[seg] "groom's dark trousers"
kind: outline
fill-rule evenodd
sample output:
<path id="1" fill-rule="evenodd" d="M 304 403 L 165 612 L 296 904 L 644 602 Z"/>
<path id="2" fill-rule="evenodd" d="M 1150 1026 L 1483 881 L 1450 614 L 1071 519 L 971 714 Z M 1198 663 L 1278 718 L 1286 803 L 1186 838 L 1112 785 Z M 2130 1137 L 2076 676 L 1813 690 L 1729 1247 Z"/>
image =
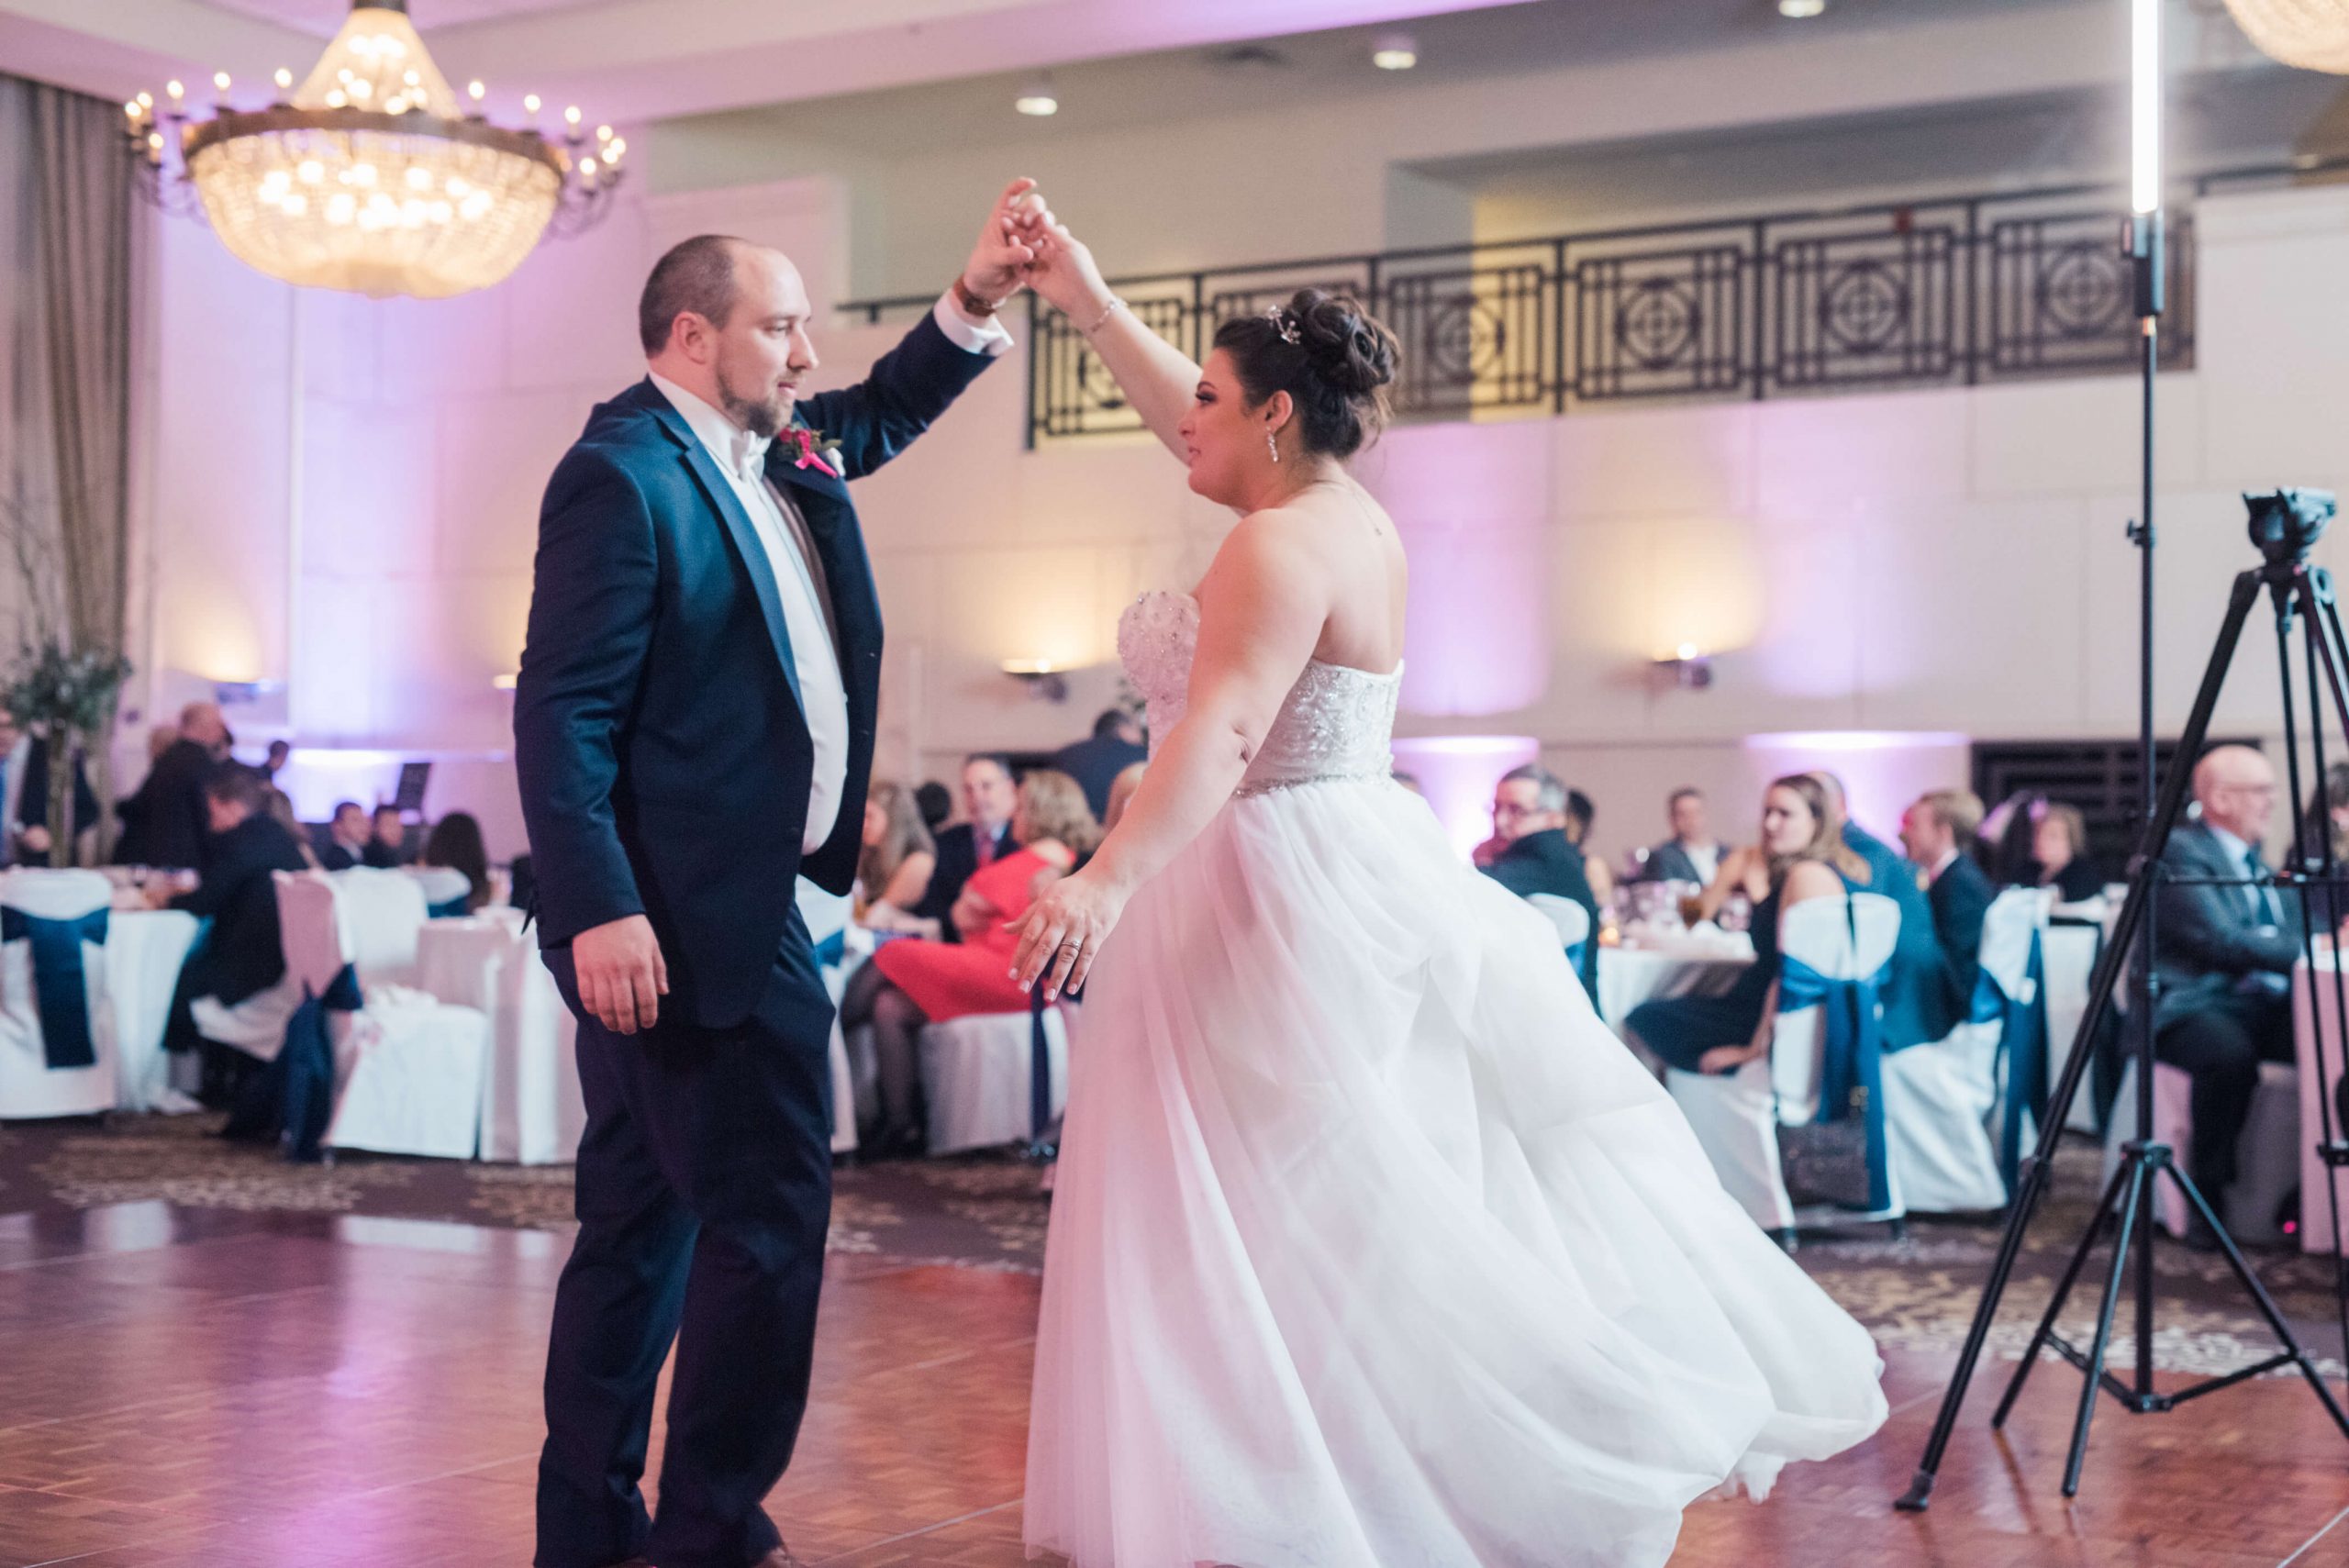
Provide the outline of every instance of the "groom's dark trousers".
<path id="1" fill-rule="evenodd" d="M 588 1119 L 577 1162 L 578 1238 L 559 1285 L 545 1375 L 548 1429 L 538 1485 L 538 1568 L 607 1568 L 640 1553 L 662 1568 L 748 1568 L 779 1539 L 760 1506 L 789 1461 L 807 1399 L 829 1200 L 829 999 L 793 898 L 798 876 L 844 894 L 857 861 L 878 693 L 882 625 L 869 563 L 846 484 L 772 450 L 764 473 L 803 518 L 833 626 L 850 726 L 838 819 L 817 849 L 805 851 L 814 754 L 774 570 L 751 518 L 687 421 L 650 380 L 598 407 L 551 480 L 541 515 L 529 631 L 515 697 L 516 760 L 535 868 L 541 948 L 568 1005 L 581 1014 L 570 945 L 579 933 L 639 914 L 651 923 L 672 981 L 655 1029 L 620 1037 L 582 1015 L 576 1049 Z M 925 317 L 860 385 L 800 400 L 798 417 L 823 433 L 845 478 L 869 473 L 918 435 L 987 364 Z M 640 1493 L 657 1379 L 674 1340 L 676 1352 L 657 1510 Z"/>

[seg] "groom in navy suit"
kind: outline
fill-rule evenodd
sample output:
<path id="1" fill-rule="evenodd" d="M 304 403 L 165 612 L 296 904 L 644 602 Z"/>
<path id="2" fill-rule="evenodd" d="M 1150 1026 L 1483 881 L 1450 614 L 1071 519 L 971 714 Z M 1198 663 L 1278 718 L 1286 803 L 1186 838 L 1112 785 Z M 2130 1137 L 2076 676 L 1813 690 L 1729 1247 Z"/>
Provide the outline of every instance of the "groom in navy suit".
<path id="1" fill-rule="evenodd" d="M 515 714 L 518 769 L 534 864 L 542 953 L 579 1022 L 577 1054 L 588 1119 L 576 1162 L 579 1233 L 557 1293 L 545 1385 L 548 1429 L 538 1481 L 538 1568 L 735 1568 L 795 1562 L 759 1505 L 786 1468 L 806 1402 L 829 1209 L 829 999 L 792 892 L 798 875 L 844 894 L 854 873 L 874 741 L 883 626 L 847 481 L 872 473 L 924 431 L 1010 341 L 994 313 L 1021 285 L 1043 204 L 1021 180 L 1004 193 L 952 290 L 857 386 L 800 398 L 796 388 L 816 364 L 805 284 L 781 253 L 720 236 L 686 239 L 662 258 L 643 288 L 639 324 L 651 374 L 595 411 L 547 487 Z M 640 1495 L 656 1382 L 674 1339 L 677 1347 L 657 1516 Z"/>

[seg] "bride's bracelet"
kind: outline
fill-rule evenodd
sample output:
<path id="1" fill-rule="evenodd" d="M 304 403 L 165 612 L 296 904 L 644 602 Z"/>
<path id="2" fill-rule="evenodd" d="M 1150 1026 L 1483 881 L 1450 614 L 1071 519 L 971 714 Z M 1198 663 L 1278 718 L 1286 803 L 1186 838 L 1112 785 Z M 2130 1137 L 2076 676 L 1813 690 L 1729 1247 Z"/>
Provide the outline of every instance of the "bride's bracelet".
<path id="1" fill-rule="evenodd" d="M 1097 334 L 1119 313 L 1128 309 L 1127 303 L 1120 297 L 1113 295 L 1097 318 L 1089 327 L 1083 328 L 1082 335 L 1089 339 Z"/>

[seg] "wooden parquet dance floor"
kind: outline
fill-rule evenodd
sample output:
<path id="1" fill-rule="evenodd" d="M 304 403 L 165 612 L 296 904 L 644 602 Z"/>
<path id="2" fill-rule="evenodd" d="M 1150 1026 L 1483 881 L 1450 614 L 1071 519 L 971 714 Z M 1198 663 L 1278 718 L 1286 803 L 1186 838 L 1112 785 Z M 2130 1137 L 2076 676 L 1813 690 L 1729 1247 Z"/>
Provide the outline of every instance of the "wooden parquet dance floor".
<path id="1" fill-rule="evenodd" d="M 542 1338 L 567 1236 L 413 1221 L 183 1210 L 144 1202 L 61 1216 L 0 1218 L 0 1568 L 70 1562 L 91 1568 L 483 1568 L 528 1563 Z M 1887 1505 L 1915 1465 L 1947 1367 L 1912 1354 L 1889 1369 L 1896 1418 L 1884 1437 L 1832 1463 L 1796 1468 L 1769 1505 L 1705 1504 L 1690 1511 L 1675 1565 L 1689 1568 L 2265 1568 L 2349 1564 L 2349 1450 L 2300 1385 L 2262 1381 L 2161 1418 L 2100 1413 L 2083 1497 L 2067 1505 L 2056 1490 L 2076 1378 L 2043 1367 L 2003 1443 L 1987 1432 L 1987 1396 L 1976 1396 L 1929 1516 L 1895 1516 Z M 796 1551 L 810 1563 L 998 1568 L 1020 1564 L 1019 1494 L 1037 1280 L 1019 1273 L 836 1256 L 825 1302 L 815 1398 L 796 1465 L 769 1505 Z"/>

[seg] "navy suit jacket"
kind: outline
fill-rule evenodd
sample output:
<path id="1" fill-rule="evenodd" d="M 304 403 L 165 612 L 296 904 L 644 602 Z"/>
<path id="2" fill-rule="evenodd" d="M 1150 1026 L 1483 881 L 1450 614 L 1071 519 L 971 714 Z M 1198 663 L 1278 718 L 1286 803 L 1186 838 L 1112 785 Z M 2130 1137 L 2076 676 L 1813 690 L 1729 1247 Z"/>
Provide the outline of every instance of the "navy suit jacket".
<path id="1" fill-rule="evenodd" d="M 2187 1015 L 2220 1005 L 2255 974 L 2289 976 L 2303 952 L 2298 896 L 2269 889 L 2272 925 L 2255 917 L 2246 887 L 2214 884 L 2215 879 L 2248 879 L 2248 867 L 2232 857 L 2208 827 L 2198 821 L 2180 823 L 2169 836 L 2160 864 L 2165 876 L 2203 881 L 2159 883 L 2155 894 L 2155 972 L 2162 987 L 2155 1007 L 2156 1028 L 2165 1028 Z"/>
<path id="2" fill-rule="evenodd" d="M 518 772 L 535 873 L 540 940 L 559 979 L 569 981 L 567 946 L 580 932 L 637 913 L 650 918 L 665 959 L 673 993 L 662 1009 L 708 1029 L 734 1028 L 756 1011 L 785 1027 L 820 1027 L 830 1008 L 793 903 L 797 876 L 845 894 L 853 879 L 874 743 L 883 637 L 879 606 L 854 507 L 842 480 L 798 467 L 780 444 L 767 455 L 767 476 L 799 506 L 829 593 L 851 723 L 846 783 L 834 831 L 814 853 L 801 857 L 814 757 L 773 569 L 741 503 L 684 417 L 649 378 L 596 408 L 551 479 L 542 506 L 533 596 L 514 704 Z M 794 419 L 841 443 L 832 464 L 851 480 L 875 471 L 920 434 L 991 361 L 954 345 L 928 316 L 854 387 L 801 398 Z"/>
<path id="3" fill-rule="evenodd" d="M 1970 1016 L 1972 1000 L 1980 976 L 1980 944 L 1987 913 L 1997 894 L 1989 879 L 1969 854 L 1963 851 L 1927 889 L 1933 927 L 1942 950 L 1944 982 L 1944 1006 L 1954 1023 Z"/>

